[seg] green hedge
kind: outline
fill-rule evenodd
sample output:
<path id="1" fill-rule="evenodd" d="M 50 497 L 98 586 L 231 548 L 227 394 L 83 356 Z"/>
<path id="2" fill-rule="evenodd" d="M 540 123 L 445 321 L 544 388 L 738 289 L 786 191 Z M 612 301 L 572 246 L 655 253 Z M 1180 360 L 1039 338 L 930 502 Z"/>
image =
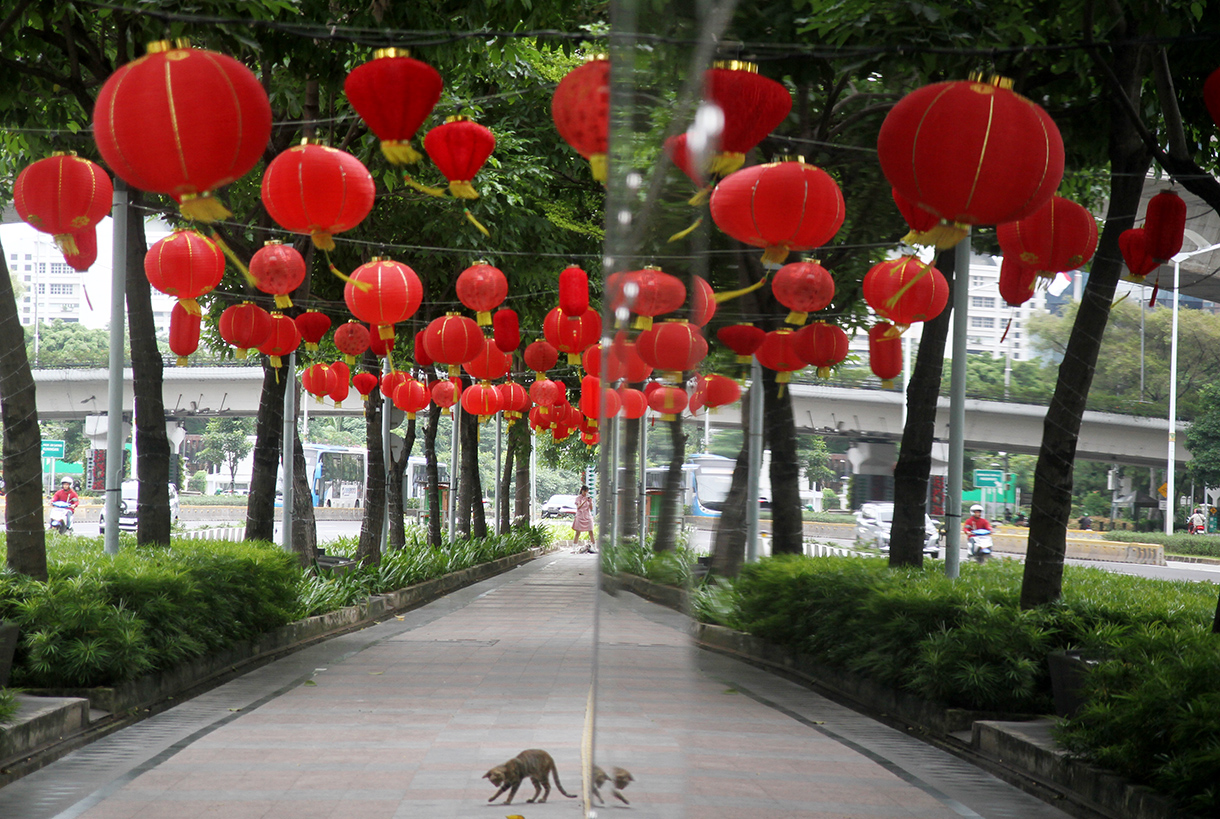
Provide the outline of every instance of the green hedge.
<path id="1" fill-rule="evenodd" d="M 1162 533 L 1138 533 L 1119 530 L 1105 533 L 1105 537 L 1110 540 L 1127 543 L 1149 543 L 1164 546 L 1166 554 L 1216 557 L 1220 559 L 1220 535 L 1194 535 L 1183 533 L 1168 535 Z"/>

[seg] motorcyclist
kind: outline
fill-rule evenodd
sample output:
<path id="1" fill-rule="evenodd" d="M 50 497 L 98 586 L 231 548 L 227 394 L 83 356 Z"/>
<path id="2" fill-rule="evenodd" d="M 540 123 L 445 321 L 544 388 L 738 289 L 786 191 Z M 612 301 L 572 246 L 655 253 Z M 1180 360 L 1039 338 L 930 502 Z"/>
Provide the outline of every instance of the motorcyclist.
<path id="1" fill-rule="evenodd" d="M 68 478 L 64 478 L 61 482 L 61 488 L 53 494 L 51 499 L 52 503 L 59 502 L 66 502 L 71 505 L 66 514 L 66 524 L 69 530 L 72 526 L 73 514 L 79 504 L 79 497 L 72 487 L 72 480 Z"/>
<path id="2" fill-rule="evenodd" d="M 963 523 L 963 531 L 968 536 L 976 530 L 983 530 L 992 531 L 992 525 L 983 515 L 983 506 L 976 504 L 970 507 L 971 516 L 966 519 Z"/>

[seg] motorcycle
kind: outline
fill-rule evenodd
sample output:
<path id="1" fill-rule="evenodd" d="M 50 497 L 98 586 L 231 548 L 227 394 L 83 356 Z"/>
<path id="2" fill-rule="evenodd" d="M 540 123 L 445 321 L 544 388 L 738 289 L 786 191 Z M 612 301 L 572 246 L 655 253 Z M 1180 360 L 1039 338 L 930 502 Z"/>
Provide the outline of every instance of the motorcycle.
<path id="1" fill-rule="evenodd" d="M 988 529 L 974 529 L 968 535 L 968 554 L 980 563 L 984 562 L 992 552 L 992 531 Z"/>
<path id="2" fill-rule="evenodd" d="M 72 512 L 72 503 L 65 501 L 52 501 L 49 515 L 48 528 L 55 531 L 60 534 L 66 534 L 72 530 L 71 514 Z"/>

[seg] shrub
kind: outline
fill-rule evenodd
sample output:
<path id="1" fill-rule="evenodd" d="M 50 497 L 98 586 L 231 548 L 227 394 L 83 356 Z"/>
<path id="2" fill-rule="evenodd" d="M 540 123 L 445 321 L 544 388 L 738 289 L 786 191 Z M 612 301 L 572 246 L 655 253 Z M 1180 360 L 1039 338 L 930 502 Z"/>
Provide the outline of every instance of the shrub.
<path id="1" fill-rule="evenodd" d="M 16 698 L 15 692 L 9 689 L 4 688 L 0 688 L 0 726 L 10 723 L 15 715 L 19 707 Z"/>
<path id="2" fill-rule="evenodd" d="M 1107 539 L 1119 542 L 1132 543 L 1149 543 L 1164 546 L 1166 554 L 1190 555 L 1220 557 L 1220 535 L 1193 535 L 1182 533 L 1167 535 L 1162 532 L 1153 532 L 1139 533 L 1123 531 L 1113 531 L 1106 534 Z"/>
<path id="3" fill-rule="evenodd" d="M 207 488 L 207 475 L 206 471 L 200 470 L 193 474 L 189 481 L 189 489 L 193 492 L 201 494 L 205 493 Z"/>

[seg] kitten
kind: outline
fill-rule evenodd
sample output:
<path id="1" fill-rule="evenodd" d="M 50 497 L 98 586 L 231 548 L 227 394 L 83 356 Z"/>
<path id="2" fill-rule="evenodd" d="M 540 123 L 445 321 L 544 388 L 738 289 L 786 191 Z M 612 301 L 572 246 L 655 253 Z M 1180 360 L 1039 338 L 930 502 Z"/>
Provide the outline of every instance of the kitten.
<path id="1" fill-rule="evenodd" d="M 630 804 L 620 791 L 626 788 L 628 784 L 634 780 L 633 776 L 627 770 L 620 767 L 612 767 L 613 781 L 612 795 L 625 804 Z M 609 778 L 604 770 L 598 766 L 594 765 L 592 770 L 593 782 L 592 792 L 603 805 L 604 801 L 600 794 L 599 789 Z"/>
<path id="2" fill-rule="evenodd" d="M 569 794 L 562 788 L 553 758 L 545 751 L 540 749 L 527 749 L 514 758 L 501 765 L 492 768 L 483 776 L 500 789 L 487 802 L 492 802 L 506 790 L 510 791 L 503 804 L 510 804 L 522 782 L 527 778 L 534 784 L 536 790 L 534 796 L 526 801 L 531 804 L 536 800 L 540 803 L 546 802 L 550 792 L 549 777 L 553 774 L 556 787 L 560 793 L 569 798 L 576 798 L 574 794 Z"/>

